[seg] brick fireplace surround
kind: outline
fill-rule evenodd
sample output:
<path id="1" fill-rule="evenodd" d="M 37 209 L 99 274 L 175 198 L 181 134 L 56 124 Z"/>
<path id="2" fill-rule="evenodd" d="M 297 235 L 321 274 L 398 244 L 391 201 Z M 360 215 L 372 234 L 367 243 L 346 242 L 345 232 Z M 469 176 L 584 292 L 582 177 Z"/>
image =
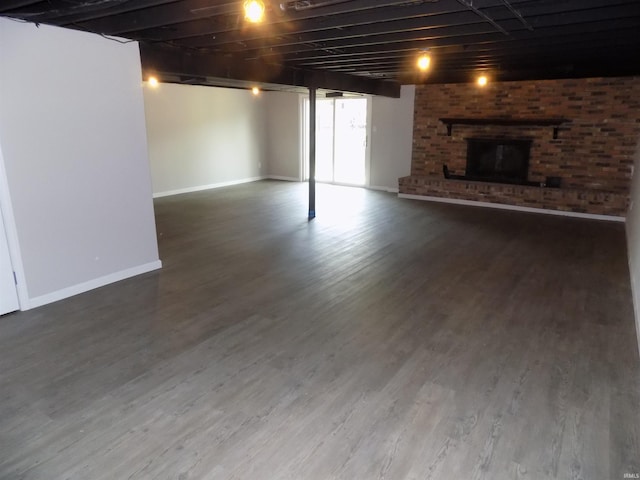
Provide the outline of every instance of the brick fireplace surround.
<path id="1" fill-rule="evenodd" d="M 416 87 L 411 175 L 399 179 L 399 194 L 486 202 L 524 207 L 623 217 L 627 211 L 634 153 L 640 136 L 640 77 L 622 77 L 494 83 L 484 88 L 471 84 L 423 85 Z M 521 139 L 532 139 L 528 177 L 530 182 L 545 182 L 546 177 L 561 177 L 561 188 L 554 188 L 446 179 L 443 175 L 443 164 L 447 165 L 452 175 L 464 175 L 466 163 L 466 140 L 470 137 Z M 447 136 L 447 128 L 439 119 L 452 117 L 471 119 L 498 118 L 516 120 L 563 118 L 568 120 L 559 130 L 557 139 L 553 139 L 553 127 L 533 125 L 453 125 L 451 135 Z"/>

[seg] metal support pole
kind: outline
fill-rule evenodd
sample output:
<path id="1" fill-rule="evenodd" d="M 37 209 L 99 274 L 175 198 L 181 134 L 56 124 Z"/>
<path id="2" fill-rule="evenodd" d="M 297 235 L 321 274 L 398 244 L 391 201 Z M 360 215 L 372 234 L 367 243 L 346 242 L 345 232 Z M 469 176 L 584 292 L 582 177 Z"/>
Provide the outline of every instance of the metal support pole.
<path id="1" fill-rule="evenodd" d="M 309 206 L 308 219 L 310 220 L 316 217 L 315 206 L 315 183 L 316 161 L 316 87 L 309 87 L 309 181 Z"/>

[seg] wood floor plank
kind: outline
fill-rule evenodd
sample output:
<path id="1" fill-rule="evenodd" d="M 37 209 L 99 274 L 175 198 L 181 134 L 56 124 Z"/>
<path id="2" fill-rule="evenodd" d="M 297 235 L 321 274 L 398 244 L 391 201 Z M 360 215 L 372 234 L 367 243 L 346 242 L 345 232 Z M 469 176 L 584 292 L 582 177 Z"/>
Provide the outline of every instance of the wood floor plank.
<path id="1" fill-rule="evenodd" d="M 163 269 L 36 309 L 0 317 L 0 479 L 50 480 L 65 479 L 265 479 L 506 480 L 617 479 L 640 471 L 640 364 L 636 345 L 623 224 L 402 200 L 387 193 L 319 184 L 316 220 L 306 221 L 306 185 L 266 181 L 158 199 L 154 202 Z"/>

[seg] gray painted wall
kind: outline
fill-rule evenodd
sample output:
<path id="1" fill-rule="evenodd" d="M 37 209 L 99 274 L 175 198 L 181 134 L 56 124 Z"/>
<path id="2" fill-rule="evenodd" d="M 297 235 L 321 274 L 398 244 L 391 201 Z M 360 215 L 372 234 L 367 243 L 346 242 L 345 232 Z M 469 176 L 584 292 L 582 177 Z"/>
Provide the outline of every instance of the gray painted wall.
<path id="1" fill-rule="evenodd" d="M 161 84 L 156 88 L 145 85 L 144 92 L 145 110 L 153 191 L 155 195 L 177 193 L 254 180 L 260 177 L 266 169 L 266 147 L 265 102 L 263 95 L 255 96 L 248 90 L 169 84 Z"/>
<path id="2" fill-rule="evenodd" d="M 267 150 L 268 162 L 267 171 L 268 175 L 277 178 L 301 180 L 301 96 L 295 93 L 281 92 L 265 92 L 266 108 L 267 140 Z"/>

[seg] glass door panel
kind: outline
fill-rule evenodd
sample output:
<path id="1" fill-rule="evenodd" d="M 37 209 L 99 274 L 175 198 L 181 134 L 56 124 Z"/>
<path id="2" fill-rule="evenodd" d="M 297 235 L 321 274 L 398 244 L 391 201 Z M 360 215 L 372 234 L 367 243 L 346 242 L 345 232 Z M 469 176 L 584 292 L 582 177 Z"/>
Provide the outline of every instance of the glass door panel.
<path id="1" fill-rule="evenodd" d="M 358 185 L 365 185 L 365 167 L 367 132 L 367 101 L 364 97 L 354 99 L 336 99 L 335 104 L 334 153 L 334 182 Z"/>
<path id="2" fill-rule="evenodd" d="M 366 184 L 367 105 L 367 98 L 361 98 L 323 99 L 316 99 L 316 180 L 322 182 L 361 185 Z M 309 100 L 305 98 L 303 112 L 304 179 L 308 179 L 309 175 L 308 140 L 309 136 Z"/>
<path id="3" fill-rule="evenodd" d="M 330 99 L 318 99 L 316 102 L 316 180 L 323 182 L 334 182 L 334 162 L 333 158 L 334 144 L 334 102 Z"/>

